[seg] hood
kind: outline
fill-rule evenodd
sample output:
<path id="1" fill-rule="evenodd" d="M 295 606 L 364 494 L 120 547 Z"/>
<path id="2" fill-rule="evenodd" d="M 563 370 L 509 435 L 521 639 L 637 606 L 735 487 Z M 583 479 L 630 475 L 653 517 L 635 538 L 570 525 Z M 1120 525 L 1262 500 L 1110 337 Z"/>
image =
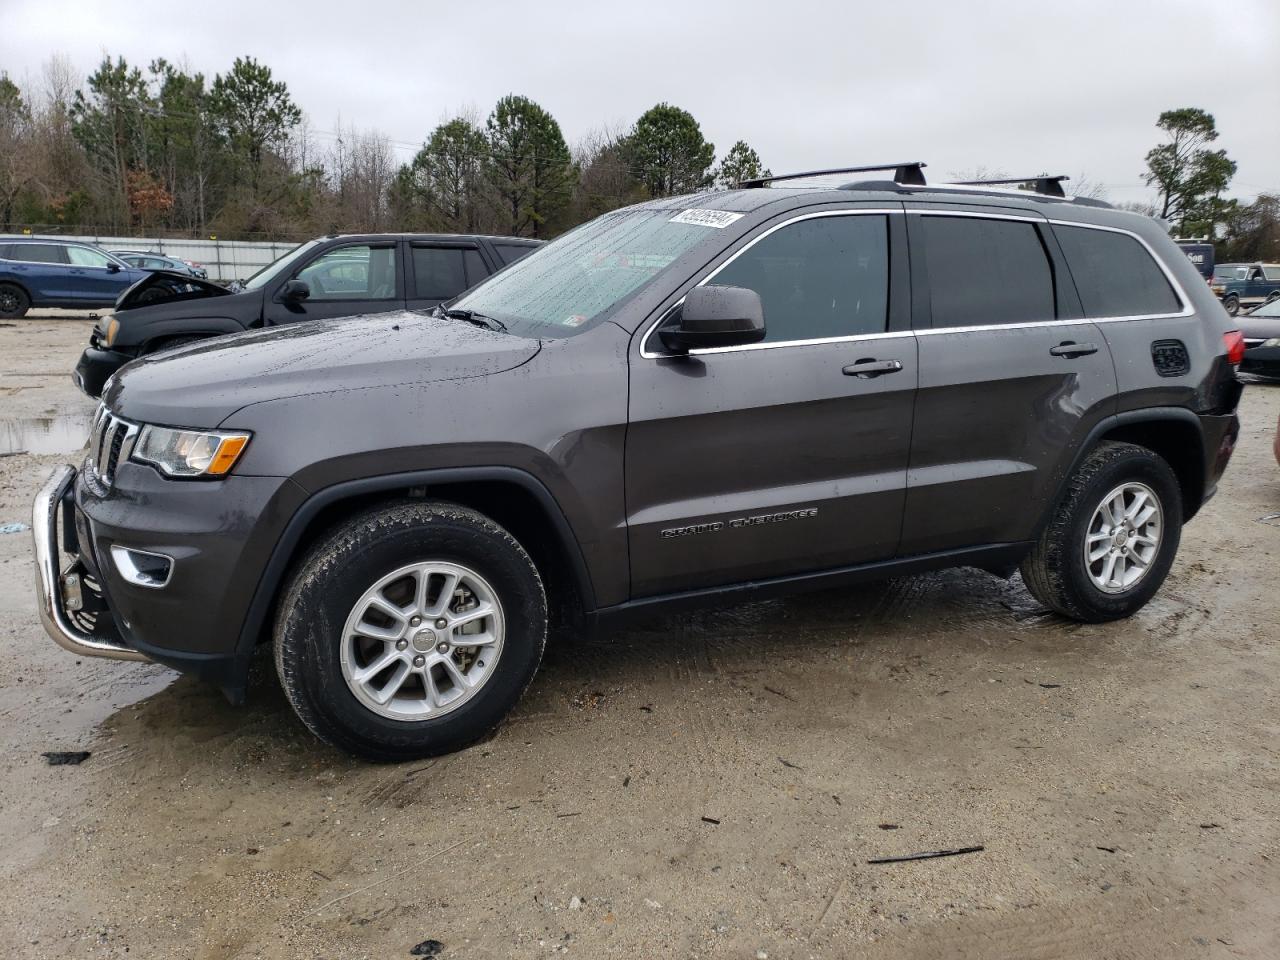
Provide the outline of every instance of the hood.
<path id="1" fill-rule="evenodd" d="M 127 288 L 118 298 L 115 305 L 115 310 L 124 310 L 164 303 L 179 301 L 204 299 L 219 296 L 227 296 L 232 293 L 225 288 L 185 273 L 165 270 L 143 272 L 142 279 Z"/>
<path id="2" fill-rule="evenodd" d="M 464 321 L 431 317 L 423 313 L 403 312 L 314 321 L 217 338 L 149 355 L 126 365 L 109 382 L 103 398 L 110 409 L 129 420 L 212 429 L 240 407 L 255 403 L 317 393 L 412 384 L 484 376 L 517 367 L 537 355 L 541 342 L 479 328 Z"/>

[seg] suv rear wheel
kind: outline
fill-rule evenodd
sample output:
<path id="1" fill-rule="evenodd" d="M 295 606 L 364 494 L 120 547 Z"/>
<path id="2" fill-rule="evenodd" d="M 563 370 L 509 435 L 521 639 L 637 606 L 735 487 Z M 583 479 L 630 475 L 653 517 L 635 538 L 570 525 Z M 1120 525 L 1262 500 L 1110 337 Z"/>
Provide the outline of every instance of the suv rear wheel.
<path id="1" fill-rule="evenodd" d="M 445 502 L 420 502 L 380 508 L 347 521 L 312 549 L 293 577 L 278 616 L 275 635 L 276 664 L 282 685 L 299 718 L 321 739 L 372 760 L 398 761 L 451 752 L 474 742 L 498 724 L 518 700 L 540 663 L 547 629 L 546 601 L 539 573 L 521 545 L 499 525 L 473 510 Z"/>
<path id="2" fill-rule="evenodd" d="M 22 318 L 30 308 L 30 299 L 23 289 L 13 284 L 0 284 L 0 317 L 7 318 Z"/>
<path id="3" fill-rule="evenodd" d="M 1072 477 L 1067 492 L 1021 569 L 1027 587 L 1036 598 L 1060 614 L 1087 622 L 1102 622 L 1130 616 L 1146 604 L 1160 587 L 1172 564 L 1180 538 L 1182 506 L 1178 482 L 1167 462 L 1147 448 L 1125 443 L 1105 443 L 1092 452 Z"/>

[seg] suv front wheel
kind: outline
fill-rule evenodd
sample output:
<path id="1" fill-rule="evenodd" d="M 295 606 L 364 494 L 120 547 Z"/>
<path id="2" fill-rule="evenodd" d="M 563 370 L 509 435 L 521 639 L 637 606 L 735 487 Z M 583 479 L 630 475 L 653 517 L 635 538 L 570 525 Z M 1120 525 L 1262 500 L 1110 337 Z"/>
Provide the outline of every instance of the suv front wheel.
<path id="1" fill-rule="evenodd" d="M 288 699 L 304 724 L 323 740 L 372 760 L 407 760 L 453 751 L 472 743 L 498 724 L 518 700 L 539 666 L 547 629 L 546 601 L 539 573 L 523 548 L 506 530 L 476 511 L 446 502 L 417 502 L 379 508 L 345 522 L 313 548 L 294 574 L 277 619 L 275 645 L 277 670 Z"/>
<path id="2" fill-rule="evenodd" d="M 1130 616 L 1146 604 L 1162 584 L 1172 564 L 1180 540 L 1182 505 L 1178 481 L 1165 460 L 1147 448 L 1125 443 L 1104 443 L 1089 455 L 1071 479 L 1067 492 L 1021 568 L 1026 586 L 1037 599 L 1060 614 L 1085 622 L 1104 622 Z"/>

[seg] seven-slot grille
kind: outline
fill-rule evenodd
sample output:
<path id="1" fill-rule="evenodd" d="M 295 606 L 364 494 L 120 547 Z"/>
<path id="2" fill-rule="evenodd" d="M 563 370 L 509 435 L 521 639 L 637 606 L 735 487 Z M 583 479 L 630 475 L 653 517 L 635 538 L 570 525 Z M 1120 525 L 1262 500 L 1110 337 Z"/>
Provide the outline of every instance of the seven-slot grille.
<path id="1" fill-rule="evenodd" d="M 139 426 L 112 415 L 102 403 L 94 416 L 90 432 L 88 457 L 86 461 L 86 472 L 95 485 L 108 491 L 112 486 L 117 466 L 122 458 L 127 459 L 131 452 L 139 430 Z"/>

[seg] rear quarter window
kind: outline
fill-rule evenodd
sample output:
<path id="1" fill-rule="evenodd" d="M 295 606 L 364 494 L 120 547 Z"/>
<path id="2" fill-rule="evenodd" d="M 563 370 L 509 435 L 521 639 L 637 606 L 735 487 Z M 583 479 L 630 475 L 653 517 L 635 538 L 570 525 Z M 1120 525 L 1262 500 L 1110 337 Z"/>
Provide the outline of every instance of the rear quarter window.
<path id="1" fill-rule="evenodd" d="M 1182 309 L 1182 305 L 1164 273 L 1143 244 L 1129 234 L 1091 228 L 1055 226 L 1055 233 L 1061 245 L 1087 317 L 1141 316 L 1176 313 Z"/>

